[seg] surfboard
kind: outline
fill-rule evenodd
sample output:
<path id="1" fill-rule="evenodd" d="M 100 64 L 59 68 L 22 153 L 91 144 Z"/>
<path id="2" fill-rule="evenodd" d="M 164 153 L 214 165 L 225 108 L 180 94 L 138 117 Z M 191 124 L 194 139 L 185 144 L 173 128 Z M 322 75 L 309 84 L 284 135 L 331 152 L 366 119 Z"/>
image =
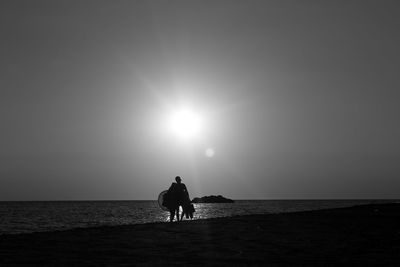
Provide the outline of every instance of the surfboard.
<path id="1" fill-rule="evenodd" d="M 164 198 L 165 194 L 169 191 L 167 190 L 165 190 L 161 192 L 158 197 L 158 203 L 161 209 L 165 211 L 169 211 L 169 209 L 165 206 L 162 205 Z"/>

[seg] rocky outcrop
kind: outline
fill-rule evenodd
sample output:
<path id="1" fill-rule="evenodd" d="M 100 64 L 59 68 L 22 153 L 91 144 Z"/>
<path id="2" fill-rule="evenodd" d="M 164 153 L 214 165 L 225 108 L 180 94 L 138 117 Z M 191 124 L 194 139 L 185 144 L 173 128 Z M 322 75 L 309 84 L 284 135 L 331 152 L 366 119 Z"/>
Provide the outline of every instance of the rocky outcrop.
<path id="1" fill-rule="evenodd" d="M 199 198 L 197 197 L 192 200 L 192 203 L 233 203 L 235 202 L 231 199 L 226 198 L 220 195 L 216 196 L 212 195 L 210 196 L 206 196 Z"/>

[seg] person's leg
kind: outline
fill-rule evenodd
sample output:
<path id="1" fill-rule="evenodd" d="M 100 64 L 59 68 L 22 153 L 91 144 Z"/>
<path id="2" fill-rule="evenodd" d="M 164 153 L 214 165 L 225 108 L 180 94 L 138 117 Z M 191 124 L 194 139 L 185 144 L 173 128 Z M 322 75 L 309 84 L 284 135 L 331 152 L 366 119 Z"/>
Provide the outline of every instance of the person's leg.
<path id="1" fill-rule="evenodd" d="M 189 214 L 190 212 L 187 208 L 186 206 L 185 215 L 186 219 L 190 218 L 189 217 Z"/>
<path id="2" fill-rule="evenodd" d="M 184 214 L 185 216 L 185 210 L 183 206 L 182 205 L 182 209 L 181 220 L 182 222 L 183 216 Z"/>
<path id="3" fill-rule="evenodd" d="M 173 221 L 175 215 L 175 211 L 176 210 L 172 209 L 170 211 L 170 222 L 174 222 Z"/>
<path id="4" fill-rule="evenodd" d="M 177 220 L 179 223 L 179 205 L 177 209 L 176 210 L 176 214 Z"/>

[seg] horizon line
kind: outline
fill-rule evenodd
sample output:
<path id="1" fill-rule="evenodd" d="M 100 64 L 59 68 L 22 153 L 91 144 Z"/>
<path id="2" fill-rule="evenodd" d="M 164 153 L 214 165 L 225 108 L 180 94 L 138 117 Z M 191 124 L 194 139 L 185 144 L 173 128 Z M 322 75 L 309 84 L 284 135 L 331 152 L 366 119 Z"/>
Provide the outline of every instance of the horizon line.
<path id="1" fill-rule="evenodd" d="M 240 199 L 236 199 L 232 198 L 232 200 L 237 201 L 322 201 L 320 200 L 329 201 L 353 201 L 372 200 L 399 201 L 400 198 L 276 198 L 266 199 L 258 198 Z M 64 199 L 66 200 L 60 199 L 54 199 L 52 200 L 0 200 L 0 202 L 115 202 L 122 201 L 120 202 L 139 201 L 157 201 L 157 199 L 103 199 L 105 200 L 99 199 L 85 199 L 87 200 L 80 199 L 72 200 Z"/>

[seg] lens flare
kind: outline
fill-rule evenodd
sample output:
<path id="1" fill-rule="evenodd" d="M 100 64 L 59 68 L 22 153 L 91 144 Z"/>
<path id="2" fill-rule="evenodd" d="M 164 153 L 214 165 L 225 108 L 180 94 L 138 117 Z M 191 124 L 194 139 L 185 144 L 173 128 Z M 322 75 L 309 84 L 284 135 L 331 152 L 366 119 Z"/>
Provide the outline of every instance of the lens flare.
<path id="1" fill-rule="evenodd" d="M 215 153 L 214 149 L 210 148 L 207 148 L 205 152 L 205 154 L 206 156 L 211 158 L 212 157 L 216 154 Z"/>

